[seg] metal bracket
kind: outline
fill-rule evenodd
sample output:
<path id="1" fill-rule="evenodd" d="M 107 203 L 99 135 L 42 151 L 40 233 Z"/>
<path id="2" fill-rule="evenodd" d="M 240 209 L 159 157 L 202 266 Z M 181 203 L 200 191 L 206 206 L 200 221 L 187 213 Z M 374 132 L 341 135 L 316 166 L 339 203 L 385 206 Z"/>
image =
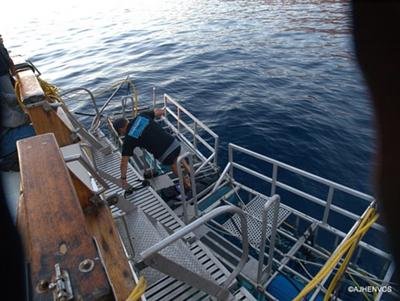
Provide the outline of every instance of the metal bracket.
<path id="1" fill-rule="evenodd" d="M 55 263 L 55 280 L 48 285 L 48 289 L 53 291 L 53 299 L 56 301 L 66 301 L 71 300 L 74 298 L 71 284 L 68 272 L 66 270 L 62 270 L 58 262 L 56 265 Z"/>

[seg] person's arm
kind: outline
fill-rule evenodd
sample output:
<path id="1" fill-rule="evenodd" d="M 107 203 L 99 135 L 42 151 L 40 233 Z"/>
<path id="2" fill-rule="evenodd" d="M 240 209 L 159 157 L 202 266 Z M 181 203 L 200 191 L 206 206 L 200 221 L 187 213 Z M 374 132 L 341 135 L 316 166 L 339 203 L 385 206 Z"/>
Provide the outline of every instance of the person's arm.
<path id="1" fill-rule="evenodd" d="M 142 112 L 141 114 L 145 115 L 151 118 L 152 119 L 157 118 L 155 117 L 160 117 L 165 114 L 165 109 L 155 108 L 154 110 Z"/>
<path id="2" fill-rule="evenodd" d="M 120 167 L 121 179 L 123 187 L 128 185 L 127 180 L 127 169 L 129 158 L 129 156 L 123 156 L 121 158 Z"/>
<path id="3" fill-rule="evenodd" d="M 153 110 L 153 112 L 155 117 L 160 117 L 164 115 L 165 113 L 165 109 L 163 108 L 157 108 Z"/>
<path id="4" fill-rule="evenodd" d="M 122 147 L 122 155 L 120 164 L 121 180 L 124 189 L 128 189 L 127 175 L 127 171 L 128 163 L 129 159 L 133 154 L 134 149 L 137 145 L 135 141 L 129 137 L 125 137 L 124 140 Z"/>

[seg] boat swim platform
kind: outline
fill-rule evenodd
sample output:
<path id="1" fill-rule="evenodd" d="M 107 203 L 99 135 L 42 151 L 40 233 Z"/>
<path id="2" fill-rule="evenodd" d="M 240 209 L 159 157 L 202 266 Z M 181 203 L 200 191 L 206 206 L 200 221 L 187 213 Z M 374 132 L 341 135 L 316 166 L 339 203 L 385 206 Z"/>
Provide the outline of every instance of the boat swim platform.
<path id="1" fill-rule="evenodd" d="M 109 206 L 117 225 L 127 253 L 133 260 L 138 260 L 140 252 L 154 244 L 169 234 L 182 228 L 185 224 L 150 185 L 138 189 L 142 184 L 142 178 L 129 162 L 127 174 L 128 181 L 136 190 L 125 199 L 138 208 L 132 212 L 125 212 L 116 206 Z M 216 284 L 221 285 L 228 277 L 230 272 L 204 244 L 192 234 L 185 237 L 186 242 L 180 241 L 166 248 L 165 256 L 182 264 L 190 270 L 204 275 L 211 278 Z M 143 273 L 148 281 L 148 287 L 144 296 L 149 300 L 201 300 L 210 296 L 206 293 L 200 290 L 150 267 L 146 267 Z M 97 168 L 116 178 L 120 177 L 120 164 L 121 154 L 117 149 L 107 154 L 94 150 L 94 158 Z M 125 190 L 110 181 L 105 180 L 110 187 L 105 193 L 106 198 L 117 194 L 122 196 Z M 234 294 L 235 300 L 256 300 L 245 288 L 240 288 Z M 102 143 L 109 143 L 107 138 L 103 136 Z M 186 256 L 186 260 L 181 259 Z M 132 237 L 133 233 L 137 234 Z"/>

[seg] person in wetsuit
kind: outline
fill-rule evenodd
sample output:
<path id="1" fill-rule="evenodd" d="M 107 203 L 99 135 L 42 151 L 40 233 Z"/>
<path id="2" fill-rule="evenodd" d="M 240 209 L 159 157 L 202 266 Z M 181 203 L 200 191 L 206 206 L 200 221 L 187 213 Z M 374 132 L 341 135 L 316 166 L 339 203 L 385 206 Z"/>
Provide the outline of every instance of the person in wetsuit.
<path id="1" fill-rule="evenodd" d="M 143 147 L 155 157 L 159 161 L 164 165 L 170 165 L 173 172 L 178 175 L 177 159 L 181 150 L 180 142 L 163 129 L 159 124 L 154 121 L 154 118 L 164 115 L 165 111 L 164 109 L 155 109 L 152 111 L 142 112 L 131 121 L 130 122 L 125 118 L 118 118 L 113 122 L 113 126 L 119 135 L 124 135 L 125 137 L 123 142 L 122 151 L 121 165 L 120 165 L 122 185 L 128 187 L 127 180 L 127 166 L 129 158 L 133 153 L 135 147 Z M 188 177 L 184 177 L 184 184 L 186 188 L 190 188 L 190 181 Z M 184 159 L 183 164 L 186 171 L 189 172 L 189 167 L 186 161 Z"/>

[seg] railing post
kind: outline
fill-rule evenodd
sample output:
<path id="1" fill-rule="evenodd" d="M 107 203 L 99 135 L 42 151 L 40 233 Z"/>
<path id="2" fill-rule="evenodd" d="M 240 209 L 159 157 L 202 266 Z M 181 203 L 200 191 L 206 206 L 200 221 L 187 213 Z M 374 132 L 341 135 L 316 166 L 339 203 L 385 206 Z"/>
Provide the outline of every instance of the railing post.
<path id="1" fill-rule="evenodd" d="M 324 212 L 322 221 L 326 224 L 327 223 L 330 211 L 330 209 L 332 202 L 333 198 L 334 190 L 333 186 L 330 186 L 329 189 L 326 204 Z"/>
<path id="2" fill-rule="evenodd" d="M 277 175 L 278 171 L 278 166 L 277 164 L 273 164 L 272 180 L 271 187 L 271 196 L 273 196 L 275 194 L 276 190 Z"/>
<path id="3" fill-rule="evenodd" d="M 192 197 L 194 205 L 194 212 L 196 219 L 199 215 L 198 210 L 197 196 L 197 192 L 195 180 L 193 164 L 193 155 L 191 154 L 189 154 L 188 159 L 189 157 L 190 179 L 191 183 Z"/>
<path id="4" fill-rule="evenodd" d="M 263 208 L 262 221 L 262 231 L 260 244 L 259 251 L 260 251 L 259 256 L 258 268 L 257 277 L 257 285 L 261 286 L 263 281 L 267 279 L 270 275 L 272 270 L 273 259 L 275 246 L 275 241 L 277 229 L 278 215 L 279 211 L 280 199 L 279 195 L 274 195 L 266 202 Z M 272 206 L 273 214 L 271 225 L 271 231 L 270 240 L 268 261 L 265 275 L 263 270 L 264 263 L 265 249 L 267 237 L 267 231 L 268 223 L 267 219 L 268 215 L 268 211 Z"/>
<path id="5" fill-rule="evenodd" d="M 156 106 L 156 95 L 155 91 L 156 89 L 154 86 L 152 89 L 152 93 L 153 105 L 153 110 Z"/>
<path id="6" fill-rule="evenodd" d="M 230 174 L 231 179 L 233 179 L 233 146 L 230 142 L 228 145 L 228 158 L 230 165 L 229 176 Z"/>
<path id="7" fill-rule="evenodd" d="M 193 141 L 193 145 L 196 150 L 197 148 L 197 136 L 196 138 L 198 130 L 197 126 L 197 122 L 195 120 L 194 122 L 194 127 L 193 131 L 194 131 Z"/>
<path id="8" fill-rule="evenodd" d="M 167 99 L 167 95 L 165 93 L 163 98 L 164 104 L 164 108 L 168 108 L 167 107 L 167 101 L 168 103 Z M 167 118 L 168 110 L 166 109 L 164 115 L 165 118 Z"/>
<path id="9" fill-rule="evenodd" d="M 265 276 L 265 280 L 266 278 L 267 280 L 270 275 L 272 270 L 273 260 L 275 248 L 275 244 L 277 229 L 278 218 L 280 202 L 280 198 L 279 195 L 276 195 L 275 204 L 273 204 L 274 208 L 273 209 L 273 214 L 271 232 L 268 263 L 267 268 L 267 270 Z"/>
<path id="10" fill-rule="evenodd" d="M 180 122 L 181 120 L 180 121 L 181 117 L 180 118 L 181 113 L 180 115 L 181 112 L 179 107 L 177 107 L 177 129 L 180 134 Z"/>
<path id="11" fill-rule="evenodd" d="M 214 165 L 217 166 L 218 166 L 218 152 L 219 142 L 219 138 L 217 135 L 215 138 L 214 151 L 215 155 L 214 156 Z"/>

